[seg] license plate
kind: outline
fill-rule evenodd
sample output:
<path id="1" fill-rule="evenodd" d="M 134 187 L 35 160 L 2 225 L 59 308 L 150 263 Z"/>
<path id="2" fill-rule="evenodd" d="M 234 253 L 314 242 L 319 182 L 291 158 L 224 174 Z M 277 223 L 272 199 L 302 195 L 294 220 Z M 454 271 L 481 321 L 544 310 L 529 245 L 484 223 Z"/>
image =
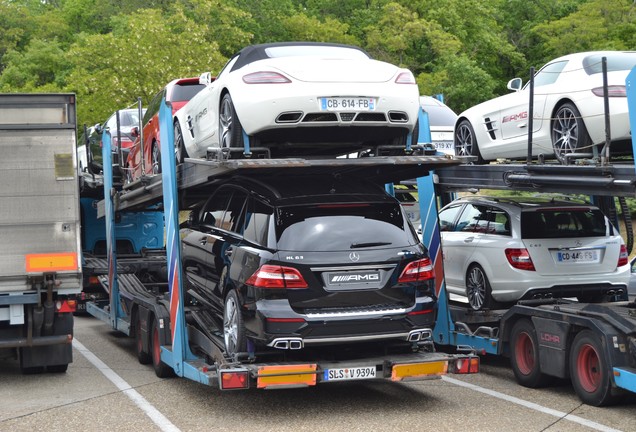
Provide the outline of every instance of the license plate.
<path id="1" fill-rule="evenodd" d="M 441 150 L 452 150 L 453 148 L 453 142 L 435 142 L 433 143 L 436 149 Z"/>
<path id="2" fill-rule="evenodd" d="M 600 262 L 600 255 L 598 249 L 589 249 L 591 250 L 586 250 L 560 251 L 556 252 L 556 258 L 559 263 L 596 263 Z"/>
<path id="3" fill-rule="evenodd" d="M 322 98 L 319 98 L 320 108 L 323 111 L 374 111 L 376 108 L 376 98 L 348 97 L 326 97 Z"/>
<path id="4" fill-rule="evenodd" d="M 369 366 L 367 367 L 346 368 L 342 368 L 328 369 L 324 370 L 324 381 L 331 381 L 354 380 L 372 379 L 376 377 L 376 366 Z"/>

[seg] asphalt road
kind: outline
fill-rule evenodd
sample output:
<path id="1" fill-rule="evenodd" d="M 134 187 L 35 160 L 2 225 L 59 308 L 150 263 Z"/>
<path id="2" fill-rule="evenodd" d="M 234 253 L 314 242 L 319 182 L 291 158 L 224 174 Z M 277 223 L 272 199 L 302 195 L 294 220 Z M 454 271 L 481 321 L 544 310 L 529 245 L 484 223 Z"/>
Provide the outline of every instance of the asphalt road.
<path id="1" fill-rule="evenodd" d="M 93 318 L 81 317 L 76 319 L 75 329 L 74 360 L 65 374 L 21 375 L 16 360 L 0 360 L 0 431 L 65 431 L 260 431 L 496 431 L 636 431 L 636 395 L 630 395 L 620 406 L 597 408 L 581 404 L 568 381 L 555 381 L 550 388 L 535 390 L 517 386 L 507 360 L 493 357 L 483 358 L 481 373 L 469 376 L 451 376 L 438 380 L 404 384 L 365 381 L 325 384 L 306 389 L 268 391 L 256 390 L 225 392 L 183 378 L 161 379 L 156 377 L 151 366 L 139 365 L 135 356 L 133 340 L 111 330 L 108 325 Z"/>

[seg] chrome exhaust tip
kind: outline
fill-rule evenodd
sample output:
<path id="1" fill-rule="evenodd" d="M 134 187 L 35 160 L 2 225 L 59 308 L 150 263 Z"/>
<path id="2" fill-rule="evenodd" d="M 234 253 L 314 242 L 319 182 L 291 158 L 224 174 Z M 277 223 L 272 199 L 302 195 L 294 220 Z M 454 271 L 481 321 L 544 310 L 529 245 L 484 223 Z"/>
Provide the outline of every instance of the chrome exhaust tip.
<path id="1" fill-rule="evenodd" d="M 286 350 L 298 350 L 304 348 L 304 341 L 300 338 L 277 338 L 267 345 L 277 349 Z"/>

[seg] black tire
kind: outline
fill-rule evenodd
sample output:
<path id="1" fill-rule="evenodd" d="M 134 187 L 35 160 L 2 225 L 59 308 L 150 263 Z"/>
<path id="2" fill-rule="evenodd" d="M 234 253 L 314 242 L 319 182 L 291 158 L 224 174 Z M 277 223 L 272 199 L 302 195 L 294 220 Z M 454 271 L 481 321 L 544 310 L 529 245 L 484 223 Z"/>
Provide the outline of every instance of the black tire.
<path id="1" fill-rule="evenodd" d="M 24 375 L 32 375 L 41 374 L 45 372 L 45 367 L 41 366 L 36 366 L 38 367 L 21 367 L 21 373 Z"/>
<path id="2" fill-rule="evenodd" d="M 243 138 L 243 129 L 237 115 L 230 95 L 227 93 L 222 98 L 219 111 L 219 131 L 218 131 L 221 148 L 240 148 L 244 147 Z"/>
<path id="3" fill-rule="evenodd" d="M 153 317 L 152 321 L 151 332 L 151 343 L 152 361 L 153 367 L 155 371 L 156 376 L 160 378 L 166 378 L 173 377 L 175 374 L 173 369 L 166 364 L 161 361 L 161 345 L 159 337 L 159 331 L 156 320 Z"/>
<path id="4" fill-rule="evenodd" d="M 542 373 L 540 367 L 538 338 L 537 340 L 536 331 L 530 320 L 525 319 L 521 319 L 514 324 L 511 331 L 510 338 L 510 352 L 512 368 L 518 383 L 526 387 L 537 388 L 546 386 L 550 381 L 550 377 Z"/>
<path id="5" fill-rule="evenodd" d="M 617 403 L 621 398 L 619 394 L 613 393 L 611 380 L 612 372 L 601 340 L 596 334 L 589 330 L 582 330 L 574 339 L 570 352 L 569 364 L 572 383 L 577 394 L 584 403 L 594 406 L 604 406 Z"/>
<path id="6" fill-rule="evenodd" d="M 66 373 L 68 368 L 68 364 L 63 364 L 61 365 L 51 365 L 47 366 L 47 372 L 52 373 L 57 373 L 61 374 L 62 373 Z"/>
<path id="7" fill-rule="evenodd" d="M 145 351 L 143 347 L 143 343 L 141 327 L 141 322 L 139 318 L 139 314 L 135 312 L 134 317 L 135 344 L 137 357 L 140 364 L 148 364 L 152 363 L 153 359 L 151 354 Z"/>
<path id="8" fill-rule="evenodd" d="M 247 342 L 244 321 L 241 311 L 238 295 L 235 290 L 231 290 L 228 294 L 225 301 L 223 316 L 223 330 L 226 349 L 226 353 L 231 357 L 238 353 L 246 352 Z"/>
<path id="9" fill-rule="evenodd" d="M 484 310 L 491 309 L 496 305 L 492 297 L 492 289 L 487 277 L 482 267 L 477 264 L 473 264 L 469 268 L 466 275 L 466 294 L 470 307 L 474 310 Z"/>
<path id="10" fill-rule="evenodd" d="M 159 146 L 155 141 L 152 145 L 151 153 L 152 173 L 153 174 L 159 174 L 162 172 L 161 159 L 161 155 Z"/>
<path id="11" fill-rule="evenodd" d="M 591 152 L 591 140 L 587 131 L 583 120 L 576 106 L 571 103 L 565 103 L 558 108 L 553 117 L 551 124 L 551 140 L 554 152 L 557 159 L 562 165 L 567 163 L 565 155 L 570 153 L 579 152 Z"/>
<path id="12" fill-rule="evenodd" d="M 183 163 L 184 159 L 188 157 L 187 151 L 184 146 L 184 141 L 182 132 L 179 123 L 175 120 L 174 127 L 175 154 L 175 160 L 177 164 Z"/>
<path id="13" fill-rule="evenodd" d="M 473 156 L 477 157 L 476 164 L 484 164 L 485 162 L 481 155 L 479 150 L 476 136 L 473 128 L 471 124 L 468 120 L 464 119 L 456 126 L 454 134 L 454 147 L 456 156 Z"/>

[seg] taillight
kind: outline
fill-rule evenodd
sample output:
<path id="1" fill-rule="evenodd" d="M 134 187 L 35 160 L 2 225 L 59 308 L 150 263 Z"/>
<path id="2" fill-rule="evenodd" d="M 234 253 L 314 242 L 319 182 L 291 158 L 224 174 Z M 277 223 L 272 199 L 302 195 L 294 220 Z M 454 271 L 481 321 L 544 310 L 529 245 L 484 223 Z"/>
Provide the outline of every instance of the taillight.
<path id="1" fill-rule="evenodd" d="M 619 267 L 623 266 L 628 264 L 629 260 L 629 258 L 626 247 L 625 245 L 621 245 L 619 257 L 617 265 Z"/>
<path id="2" fill-rule="evenodd" d="M 56 312 L 63 313 L 76 312 L 77 302 L 76 300 L 69 299 L 67 300 L 58 300 L 55 304 Z"/>
<path id="3" fill-rule="evenodd" d="M 242 79 L 247 84 L 274 84 L 291 83 L 291 81 L 286 77 L 279 73 L 270 71 L 262 71 L 260 72 L 256 72 L 245 75 Z"/>
<path id="4" fill-rule="evenodd" d="M 286 289 L 292 289 L 307 288 L 308 286 L 306 282 L 298 270 L 288 267 L 273 265 L 263 265 L 251 276 L 247 279 L 246 284 L 260 288 Z"/>
<path id="5" fill-rule="evenodd" d="M 521 248 L 512 248 L 510 249 L 506 249 L 505 252 L 506 257 L 511 266 L 517 269 L 531 271 L 535 271 L 535 268 L 531 258 L 528 253 L 527 249 Z"/>
<path id="6" fill-rule="evenodd" d="M 612 85 L 608 87 L 608 97 L 626 97 L 626 87 L 622 85 Z M 598 87 L 593 89 L 592 90 L 593 94 L 599 97 L 604 97 L 604 91 L 603 87 Z"/>
<path id="7" fill-rule="evenodd" d="M 429 258 L 425 258 L 410 263 L 406 266 L 398 280 L 399 283 L 405 283 L 414 282 L 432 279 L 434 278 L 434 271 L 432 263 Z"/>
<path id="8" fill-rule="evenodd" d="M 409 71 L 405 71 L 400 73 L 397 77 L 395 81 L 396 84 L 416 84 L 415 78 L 414 78 L 413 74 Z"/>

